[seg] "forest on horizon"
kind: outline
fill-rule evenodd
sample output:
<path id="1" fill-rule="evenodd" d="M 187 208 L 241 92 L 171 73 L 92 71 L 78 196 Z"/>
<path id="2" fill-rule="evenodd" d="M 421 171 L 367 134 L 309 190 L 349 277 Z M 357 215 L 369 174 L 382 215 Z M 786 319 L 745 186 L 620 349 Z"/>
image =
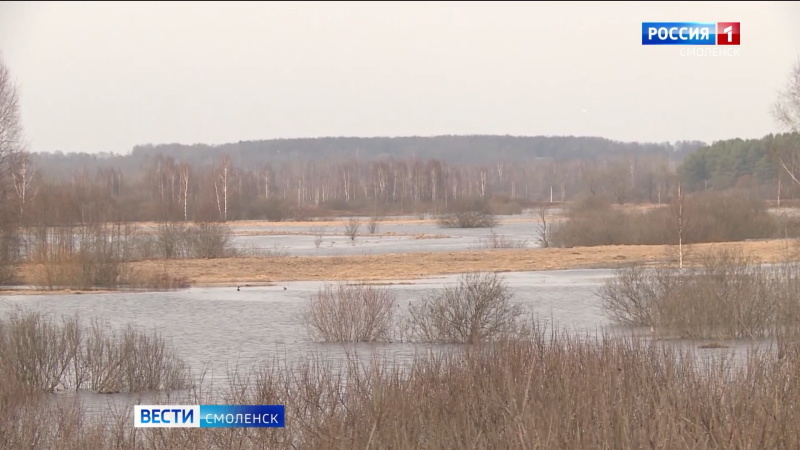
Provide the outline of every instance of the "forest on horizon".
<path id="1" fill-rule="evenodd" d="M 563 202 L 586 196 L 603 195 L 617 203 L 664 203 L 670 201 L 678 181 L 685 178 L 689 189 L 746 189 L 760 198 L 773 198 L 781 174 L 767 156 L 768 145 L 790 145 L 789 137 L 769 136 L 759 140 L 727 140 L 708 145 L 694 141 L 671 143 L 629 143 L 594 137 L 441 136 L 437 137 L 288 139 L 241 142 L 216 146 L 169 144 L 136 146 L 130 154 L 31 153 L 24 173 L 18 174 L 18 185 L 27 189 L 19 209 L 22 223 L 34 217 L 62 222 L 93 220 L 227 220 L 248 219 L 288 220 L 335 214 L 378 214 L 441 213 L 460 200 L 479 199 L 497 213 L 517 213 L 533 204 Z M 783 198 L 793 197 L 793 187 L 785 183 Z"/>

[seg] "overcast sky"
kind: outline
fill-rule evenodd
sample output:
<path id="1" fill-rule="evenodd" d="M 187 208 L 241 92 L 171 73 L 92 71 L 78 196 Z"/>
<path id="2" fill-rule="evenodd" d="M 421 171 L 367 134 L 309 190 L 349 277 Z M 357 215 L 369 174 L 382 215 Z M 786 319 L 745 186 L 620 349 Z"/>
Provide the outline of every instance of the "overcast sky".
<path id="1" fill-rule="evenodd" d="M 129 152 L 134 145 L 150 143 L 220 143 L 259 139 L 334 136 L 425 136 L 447 134 L 590 135 L 628 141 L 720 140 L 734 137 L 751 138 L 779 131 L 768 110 L 800 54 L 800 2 L 554 3 L 387 3 L 85 2 L 0 2 L 0 51 L 18 86 L 27 141 L 32 151 Z M 682 56 L 679 46 L 641 46 L 641 21 L 741 21 L 740 56 L 710 57 Z"/>

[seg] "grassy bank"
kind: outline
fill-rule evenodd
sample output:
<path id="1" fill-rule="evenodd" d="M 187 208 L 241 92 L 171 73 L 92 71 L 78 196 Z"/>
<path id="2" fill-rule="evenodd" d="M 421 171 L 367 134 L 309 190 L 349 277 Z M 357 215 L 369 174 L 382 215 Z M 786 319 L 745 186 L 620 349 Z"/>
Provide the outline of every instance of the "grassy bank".
<path id="1" fill-rule="evenodd" d="M 507 249 L 455 252 L 336 256 L 326 257 L 309 256 L 273 257 L 243 257 L 205 259 L 186 259 L 166 262 L 170 275 L 177 277 L 186 277 L 194 285 L 235 285 L 239 284 L 287 281 L 340 280 L 402 280 L 430 276 L 482 271 L 527 271 L 587 268 L 612 268 L 633 263 L 659 264 L 674 259 L 674 250 L 672 246 L 652 245 L 648 246 L 602 246 L 567 248 L 529 249 Z M 766 263 L 785 261 L 787 257 L 787 240 L 768 240 L 747 242 L 700 244 L 693 245 L 690 253 L 698 254 L 711 249 L 735 249 L 743 251 Z M 161 273 L 166 269 L 163 259 L 131 262 L 131 268 L 141 273 Z M 35 280 L 34 265 L 22 264 L 19 273 L 20 281 L 24 284 Z M 692 264 L 691 254 L 686 263 Z"/>

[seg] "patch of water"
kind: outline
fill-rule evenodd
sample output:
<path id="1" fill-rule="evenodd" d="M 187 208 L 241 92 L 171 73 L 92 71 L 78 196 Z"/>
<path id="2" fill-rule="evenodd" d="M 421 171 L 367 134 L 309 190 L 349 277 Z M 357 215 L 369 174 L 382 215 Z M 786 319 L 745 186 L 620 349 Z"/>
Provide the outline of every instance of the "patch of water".
<path id="1" fill-rule="evenodd" d="M 19 306 L 49 313 L 56 317 L 78 315 L 84 319 L 95 317 L 105 320 L 110 328 L 117 329 L 130 324 L 146 330 L 156 329 L 171 342 L 178 354 L 186 360 L 196 375 L 206 371 L 205 380 L 221 385 L 227 385 L 229 371 L 236 367 L 247 371 L 254 363 L 261 364 L 279 361 L 290 364 L 312 357 L 319 357 L 340 364 L 354 354 L 361 362 L 377 358 L 403 365 L 412 360 L 415 355 L 455 347 L 404 343 L 356 344 L 322 344 L 309 341 L 300 317 L 303 308 L 324 283 L 303 281 L 268 286 L 233 288 L 193 288 L 172 292 L 153 292 L 58 295 L 32 295 L 0 297 L 0 316 Z M 638 331 L 628 328 L 615 326 L 603 315 L 597 291 L 603 281 L 613 274 L 611 270 L 587 269 L 538 272 L 511 272 L 503 274 L 515 297 L 535 317 L 549 326 L 585 335 L 599 335 L 605 330 L 624 334 Z M 457 281 L 457 274 L 386 285 L 395 294 L 399 313 L 404 315 L 410 304 L 427 296 L 436 289 Z M 106 395 L 81 393 L 82 397 L 97 408 L 107 409 L 107 405 L 139 398 L 139 394 L 122 394 Z M 730 348 L 701 350 L 704 355 L 743 355 L 752 343 L 744 342 L 726 343 Z M 694 350 L 703 342 L 674 340 L 664 343 Z"/>
<path id="2" fill-rule="evenodd" d="M 366 222 L 362 223 L 358 236 L 353 240 L 346 236 L 344 226 L 324 227 L 324 235 L 318 248 L 313 234 L 298 235 L 293 233 L 311 233 L 314 227 L 289 223 L 270 226 L 243 226 L 233 225 L 233 243 L 238 248 L 249 248 L 265 250 L 280 250 L 291 256 L 335 256 L 359 254 L 376 254 L 418 252 L 441 252 L 466 251 L 482 247 L 493 232 L 503 239 L 528 248 L 538 248 L 537 237 L 540 226 L 534 216 L 503 216 L 502 220 L 514 217 L 515 221 L 506 221 L 493 229 L 481 228 L 466 229 L 452 228 L 441 228 L 431 223 L 381 223 L 375 235 L 368 234 L 366 227 Z M 255 232 L 267 232 L 272 234 L 264 235 L 237 235 L 237 233 L 252 233 Z M 433 238 L 429 236 L 445 236 Z"/>

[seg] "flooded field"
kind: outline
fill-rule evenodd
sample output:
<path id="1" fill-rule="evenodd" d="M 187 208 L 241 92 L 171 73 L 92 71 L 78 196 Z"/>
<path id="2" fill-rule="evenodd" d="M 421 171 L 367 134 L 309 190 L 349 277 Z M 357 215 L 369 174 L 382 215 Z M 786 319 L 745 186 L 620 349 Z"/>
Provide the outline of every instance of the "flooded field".
<path id="1" fill-rule="evenodd" d="M 537 238 L 540 224 L 532 213 L 522 215 L 508 216 L 498 216 L 500 223 L 496 228 L 442 228 L 433 222 L 406 222 L 390 221 L 379 223 L 376 234 L 370 234 L 367 228 L 368 218 L 361 218 L 358 235 L 353 239 L 346 235 L 344 225 L 297 225 L 290 222 L 266 226 L 249 226 L 232 224 L 233 242 L 237 248 L 267 251 L 277 251 L 290 256 L 332 256 L 418 252 L 442 252 L 463 251 L 485 248 L 494 231 L 498 239 L 502 239 L 515 247 L 538 248 Z M 315 237 L 318 233 L 322 235 L 320 245 L 316 246 Z"/>
<path id="2" fill-rule="evenodd" d="M 44 312 L 56 317 L 77 315 L 83 319 L 101 318 L 110 329 L 118 329 L 130 324 L 147 331 L 155 329 L 163 334 L 190 366 L 195 377 L 202 375 L 204 390 L 227 389 L 234 369 L 249 375 L 255 366 L 275 364 L 288 365 L 312 358 L 325 361 L 335 367 L 345 363 L 349 356 L 355 356 L 360 364 L 367 365 L 376 359 L 404 367 L 417 355 L 450 350 L 460 350 L 460 346 L 401 343 L 359 344 L 323 344 L 310 341 L 299 315 L 311 297 L 324 284 L 320 282 L 286 282 L 274 286 L 210 288 L 192 288 L 176 292 L 9 296 L 0 298 L 0 315 L 20 306 Z M 591 338 L 604 334 L 649 336 L 647 331 L 612 325 L 601 310 L 598 289 L 613 272 L 609 270 L 590 269 L 537 272 L 516 272 L 503 274 L 516 300 L 522 303 L 532 318 L 547 326 Z M 80 400 L 93 417 L 132 404 L 162 403 L 165 399 L 157 392 L 104 394 L 82 391 L 58 393 L 52 397 L 52 401 Z M 405 314 L 410 304 L 427 296 L 435 290 L 456 281 L 456 275 L 385 284 L 396 296 L 399 315 Z M 754 342 L 725 342 L 726 348 L 698 349 L 704 342 L 670 339 L 663 341 L 664 345 L 675 346 L 702 356 L 701 360 L 714 361 L 720 358 L 742 360 Z M 172 403 L 180 403 L 183 392 L 169 394 Z"/>
<path id="3" fill-rule="evenodd" d="M 317 355 L 339 359 L 344 358 L 347 351 L 353 351 L 360 357 L 385 357 L 399 363 L 412 358 L 417 352 L 432 350 L 436 346 L 403 343 L 361 344 L 321 344 L 309 341 L 299 315 L 309 300 L 324 284 L 320 282 L 288 282 L 270 286 L 213 288 L 194 288 L 173 292 L 158 292 L 12 296 L 0 297 L 0 315 L 18 306 L 43 311 L 56 317 L 76 314 L 85 319 L 95 317 L 103 319 L 111 329 L 121 328 L 129 323 L 147 330 L 156 329 L 172 342 L 179 354 L 189 362 L 194 372 L 199 373 L 207 369 L 207 379 L 226 379 L 228 370 L 234 366 L 249 367 L 253 363 L 269 362 L 278 359 L 290 362 Z M 600 335 L 604 332 L 623 333 L 640 332 L 646 335 L 648 330 L 635 330 L 612 325 L 602 312 L 597 291 L 603 281 L 613 273 L 609 270 L 592 269 L 539 272 L 504 273 L 504 277 L 514 294 L 515 300 L 520 302 L 533 318 L 549 326 L 580 334 Z M 399 315 L 405 314 L 410 304 L 429 295 L 434 290 L 456 281 L 455 275 L 385 285 L 396 295 Z M 696 347 L 695 343 L 687 342 L 687 347 Z"/>
<path id="4" fill-rule="evenodd" d="M 179 354 L 188 360 L 196 372 L 207 367 L 214 378 L 225 377 L 227 368 L 232 364 L 248 365 L 278 358 L 292 360 L 314 353 L 328 354 L 335 357 L 344 355 L 344 345 L 310 343 L 298 315 L 311 297 L 324 284 L 319 282 L 287 282 L 276 286 L 231 288 L 193 288 L 176 292 L 11 296 L 0 299 L 0 315 L 17 306 L 44 311 L 55 316 L 78 314 L 86 319 L 90 316 L 105 319 L 109 327 L 118 328 L 130 323 L 145 329 L 157 329 L 172 342 Z M 505 277 L 517 300 L 543 321 L 576 330 L 594 332 L 609 324 L 601 313 L 595 290 L 610 271 L 586 270 L 574 271 L 507 273 Z M 435 289 L 456 280 L 456 276 L 448 276 L 387 285 L 396 296 L 400 314 L 407 310 L 409 303 L 425 297 Z M 355 346 L 355 351 L 390 356 L 395 359 L 411 358 L 420 346 L 403 343 L 386 344 L 360 344 Z"/>

